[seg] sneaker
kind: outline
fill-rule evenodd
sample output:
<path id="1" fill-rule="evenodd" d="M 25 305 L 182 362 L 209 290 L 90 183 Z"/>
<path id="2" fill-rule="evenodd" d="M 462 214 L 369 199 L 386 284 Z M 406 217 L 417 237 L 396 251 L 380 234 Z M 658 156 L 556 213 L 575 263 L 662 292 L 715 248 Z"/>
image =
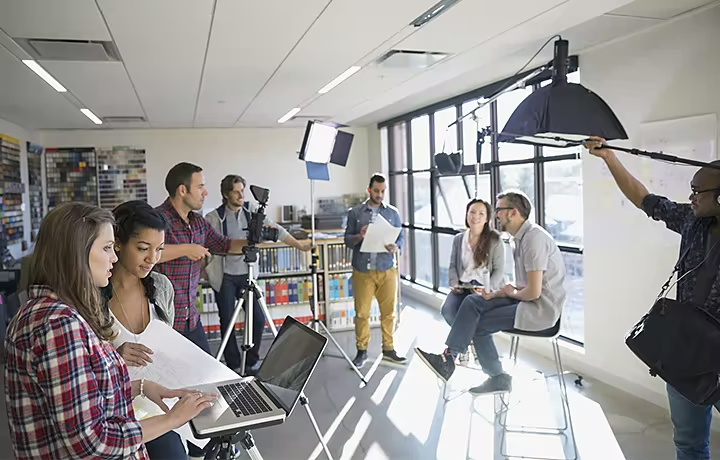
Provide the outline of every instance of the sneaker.
<path id="1" fill-rule="evenodd" d="M 425 352 L 416 347 L 415 350 L 418 356 L 438 377 L 447 382 L 454 372 L 455 368 L 455 363 L 452 354 L 446 350 L 441 354 L 433 354 Z"/>
<path id="2" fill-rule="evenodd" d="M 358 349 L 356 357 L 352 360 L 353 364 L 356 368 L 360 369 L 364 366 L 367 361 L 368 357 L 367 352 L 366 350 L 359 350 Z"/>
<path id="3" fill-rule="evenodd" d="M 259 363 L 255 363 L 254 365 L 245 367 L 245 371 L 244 375 L 247 376 L 255 376 L 257 373 L 259 369 Z"/>
<path id="4" fill-rule="evenodd" d="M 510 392 L 512 389 L 512 377 L 507 374 L 501 374 L 497 376 L 489 378 L 479 386 L 474 387 L 469 390 L 470 393 L 476 395 L 480 395 L 502 393 Z"/>
<path id="5" fill-rule="evenodd" d="M 388 361 L 399 364 L 404 364 L 407 362 L 407 358 L 405 357 L 398 356 L 395 350 L 394 349 L 392 350 L 384 350 L 383 353 L 383 358 L 381 359 Z"/>

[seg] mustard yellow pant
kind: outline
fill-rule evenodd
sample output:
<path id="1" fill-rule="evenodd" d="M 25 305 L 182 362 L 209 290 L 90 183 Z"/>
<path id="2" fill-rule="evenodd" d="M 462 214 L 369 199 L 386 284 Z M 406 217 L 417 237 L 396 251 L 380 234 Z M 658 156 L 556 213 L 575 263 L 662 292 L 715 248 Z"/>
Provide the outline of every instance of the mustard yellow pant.
<path id="1" fill-rule="evenodd" d="M 395 306 L 398 278 L 397 268 L 392 268 L 385 271 L 377 271 L 361 272 L 353 269 L 352 282 L 355 310 L 355 321 L 356 343 L 358 350 L 367 350 L 370 338 L 369 319 L 373 296 L 377 299 L 381 316 L 382 346 L 383 350 L 394 350 L 393 335 Z"/>

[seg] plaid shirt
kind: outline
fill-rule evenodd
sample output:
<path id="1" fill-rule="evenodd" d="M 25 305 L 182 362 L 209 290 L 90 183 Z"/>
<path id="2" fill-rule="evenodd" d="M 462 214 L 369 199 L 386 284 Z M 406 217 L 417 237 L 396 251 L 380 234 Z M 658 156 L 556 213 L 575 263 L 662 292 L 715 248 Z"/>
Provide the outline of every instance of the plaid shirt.
<path id="1" fill-rule="evenodd" d="M 149 458 L 143 442 L 140 422 L 136 420 L 132 405 L 131 385 L 126 365 L 119 355 L 109 343 L 102 342 L 78 313 L 63 302 L 47 287 L 31 286 L 28 291 L 29 299 L 12 320 L 9 326 L 6 340 L 5 389 L 10 432 L 16 459 L 66 459 L 70 458 L 123 459 L 129 458 L 145 460 Z"/>
<path id="2" fill-rule="evenodd" d="M 175 308 L 174 329 L 180 332 L 184 331 L 188 319 L 190 330 L 194 330 L 199 324 L 200 316 L 195 305 L 203 260 L 193 261 L 186 257 L 182 257 L 177 259 L 156 265 L 154 269 L 167 276 L 173 284 L 175 292 Z M 206 247 L 214 253 L 228 253 L 230 246 L 230 240 L 217 232 L 212 227 L 200 214 L 193 212 L 188 213 L 189 223 L 185 222 L 173 206 L 169 199 L 156 209 L 163 213 L 170 226 L 165 234 L 165 243 L 170 244 L 198 244 Z"/>
<path id="3" fill-rule="evenodd" d="M 711 226 L 716 218 L 699 218 L 695 216 L 689 204 L 680 204 L 658 195 L 648 194 L 642 202 L 642 208 L 648 216 L 656 220 L 663 221 L 668 229 L 681 235 L 680 255 L 687 253 L 685 259 L 680 262 L 678 278 L 683 277 L 686 273 L 699 265 L 705 258 Z M 680 302 L 694 302 L 695 293 L 698 277 L 698 270 L 694 270 L 686 275 L 677 285 L 677 297 Z M 709 294 L 704 303 L 704 309 L 720 319 L 720 277 L 716 277 L 713 283 Z"/>

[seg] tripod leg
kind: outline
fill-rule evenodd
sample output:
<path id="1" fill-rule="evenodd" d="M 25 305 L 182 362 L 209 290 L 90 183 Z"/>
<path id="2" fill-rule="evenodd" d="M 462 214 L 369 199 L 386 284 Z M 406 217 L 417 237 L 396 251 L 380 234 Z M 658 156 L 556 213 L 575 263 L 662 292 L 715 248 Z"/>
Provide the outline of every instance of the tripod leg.
<path id="1" fill-rule="evenodd" d="M 312 412 L 307 399 L 302 393 L 300 399 L 300 403 L 305 409 L 316 433 L 325 453 L 328 460 L 334 460 L 324 440 L 321 432 Z"/>
<path id="2" fill-rule="evenodd" d="M 223 339 L 221 343 L 220 347 L 216 356 L 216 360 L 220 360 L 226 347 L 229 340 L 230 335 L 235 326 L 239 313 L 242 308 L 242 302 L 245 301 L 241 298 L 236 301 L 235 309 L 227 329 L 223 334 Z"/>
<path id="3" fill-rule="evenodd" d="M 247 432 L 245 437 L 241 440 L 241 444 L 246 452 L 247 452 L 249 457 L 254 460 L 263 460 L 263 457 L 261 455 L 254 442 L 254 440 L 250 432 Z"/>
<path id="4" fill-rule="evenodd" d="M 329 339 L 334 343 L 335 347 L 339 350 L 343 357 L 360 378 L 362 382 L 366 385 L 368 384 L 365 377 L 355 365 L 329 331 L 325 325 L 325 324 L 318 320 L 317 322 L 323 330 Z"/>

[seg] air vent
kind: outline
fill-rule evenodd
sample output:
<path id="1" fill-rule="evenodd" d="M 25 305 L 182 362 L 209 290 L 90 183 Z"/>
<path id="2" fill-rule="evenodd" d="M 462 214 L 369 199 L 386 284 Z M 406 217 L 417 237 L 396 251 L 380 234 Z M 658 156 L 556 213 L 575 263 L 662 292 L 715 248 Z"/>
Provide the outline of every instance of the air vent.
<path id="1" fill-rule="evenodd" d="M 392 50 L 387 53 L 376 60 L 377 64 L 383 67 L 399 69 L 425 69 L 435 64 L 450 55 L 448 53 L 407 50 Z"/>
<path id="2" fill-rule="evenodd" d="M 107 117 L 103 117 L 103 122 L 108 123 L 126 123 L 145 122 L 147 121 L 145 117 L 141 116 L 109 116 Z"/>
<path id="3" fill-rule="evenodd" d="M 69 40 L 39 39 L 34 39 L 14 39 L 36 61 L 42 60 L 63 61 L 84 61 L 107 62 L 120 61 L 119 53 L 113 42 L 105 41 Z"/>

